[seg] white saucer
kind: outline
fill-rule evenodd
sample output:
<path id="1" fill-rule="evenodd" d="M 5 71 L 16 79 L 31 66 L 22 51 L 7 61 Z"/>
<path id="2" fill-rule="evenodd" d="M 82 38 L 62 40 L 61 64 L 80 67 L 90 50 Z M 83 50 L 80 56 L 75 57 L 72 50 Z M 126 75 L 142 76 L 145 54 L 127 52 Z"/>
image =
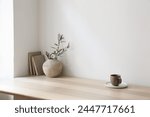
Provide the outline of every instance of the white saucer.
<path id="1" fill-rule="evenodd" d="M 106 87 L 118 89 L 127 88 L 129 86 L 124 82 L 123 81 L 120 85 L 116 86 L 112 85 L 110 82 L 106 82 L 105 85 Z"/>

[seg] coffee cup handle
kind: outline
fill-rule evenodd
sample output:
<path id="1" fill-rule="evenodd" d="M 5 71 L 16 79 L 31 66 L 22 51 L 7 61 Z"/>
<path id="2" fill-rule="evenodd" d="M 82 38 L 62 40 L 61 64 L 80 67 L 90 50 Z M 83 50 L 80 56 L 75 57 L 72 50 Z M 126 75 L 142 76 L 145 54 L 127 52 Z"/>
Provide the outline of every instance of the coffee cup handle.
<path id="1" fill-rule="evenodd" d="M 119 79 L 119 84 L 123 83 L 122 82 L 122 79 L 120 77 Z"/>

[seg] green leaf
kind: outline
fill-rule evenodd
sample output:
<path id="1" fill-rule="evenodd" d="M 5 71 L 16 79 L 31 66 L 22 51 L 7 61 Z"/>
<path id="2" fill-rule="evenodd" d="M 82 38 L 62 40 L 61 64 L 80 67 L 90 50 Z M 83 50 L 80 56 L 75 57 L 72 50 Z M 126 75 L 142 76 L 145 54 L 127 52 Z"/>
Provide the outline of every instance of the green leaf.
<path id="1" fill-rule="evenodd" d="M 54 45 L 58 46 L 58 44 L 54 43 Z"/>
<path id="2" fill-rule="evenodd" d="M 60 41 L 64 39 L 63 34 L 62 35 L 61 34 L 59 39 Z"/>
<path id="3" fill-rule="evenodd" d="M 70 46 L 70 44 L 68 42 L 67 48 L 71 47 Z"/>

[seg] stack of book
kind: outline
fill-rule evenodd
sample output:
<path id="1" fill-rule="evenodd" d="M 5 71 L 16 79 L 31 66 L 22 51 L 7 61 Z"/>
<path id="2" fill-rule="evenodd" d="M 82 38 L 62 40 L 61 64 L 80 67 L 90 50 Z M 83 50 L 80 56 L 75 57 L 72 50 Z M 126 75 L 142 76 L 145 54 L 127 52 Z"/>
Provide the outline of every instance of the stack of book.
<path id="1" fill-rule="evenodd" d="M 45 61 L 45 59 L 44 55 L 42 55 L 40 51 L 36 51 L 38 52 L 29 52 L 28 55 L 28 63 L 29 75 L 43 75 L 44 74 L 43 71 L 42 66 Z"/>

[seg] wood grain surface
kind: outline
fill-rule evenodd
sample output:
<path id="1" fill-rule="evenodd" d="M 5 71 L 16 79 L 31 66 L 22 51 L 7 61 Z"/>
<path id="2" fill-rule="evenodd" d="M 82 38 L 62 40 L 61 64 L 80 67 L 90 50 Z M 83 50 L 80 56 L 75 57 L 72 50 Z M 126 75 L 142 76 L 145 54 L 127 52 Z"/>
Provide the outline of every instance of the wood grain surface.
<path id="1" fill-rule="evenodd" d="M 14 95 L 17 97 L 29 97 L 29 99 L 42 99 L 61 100 L 75 100 L 73 99 L 82 100 L 131 100 L 149 100 L 150 98 L 150 87 L 138 86 L 130 84 L 129 84 L 128 88 L 122 89 L 113 89 L 105 87 L 105 81 L 87 79 L 81 78 L 65 77 L 53 78 L 49 78 L 45 76 L 38 76 L 34 77 L 20 77 L 9 80 L 1 80 L 0 83 L 0 92 L 1 92 Z M 28 98 L 23 98 L 26 99 Z"/>

